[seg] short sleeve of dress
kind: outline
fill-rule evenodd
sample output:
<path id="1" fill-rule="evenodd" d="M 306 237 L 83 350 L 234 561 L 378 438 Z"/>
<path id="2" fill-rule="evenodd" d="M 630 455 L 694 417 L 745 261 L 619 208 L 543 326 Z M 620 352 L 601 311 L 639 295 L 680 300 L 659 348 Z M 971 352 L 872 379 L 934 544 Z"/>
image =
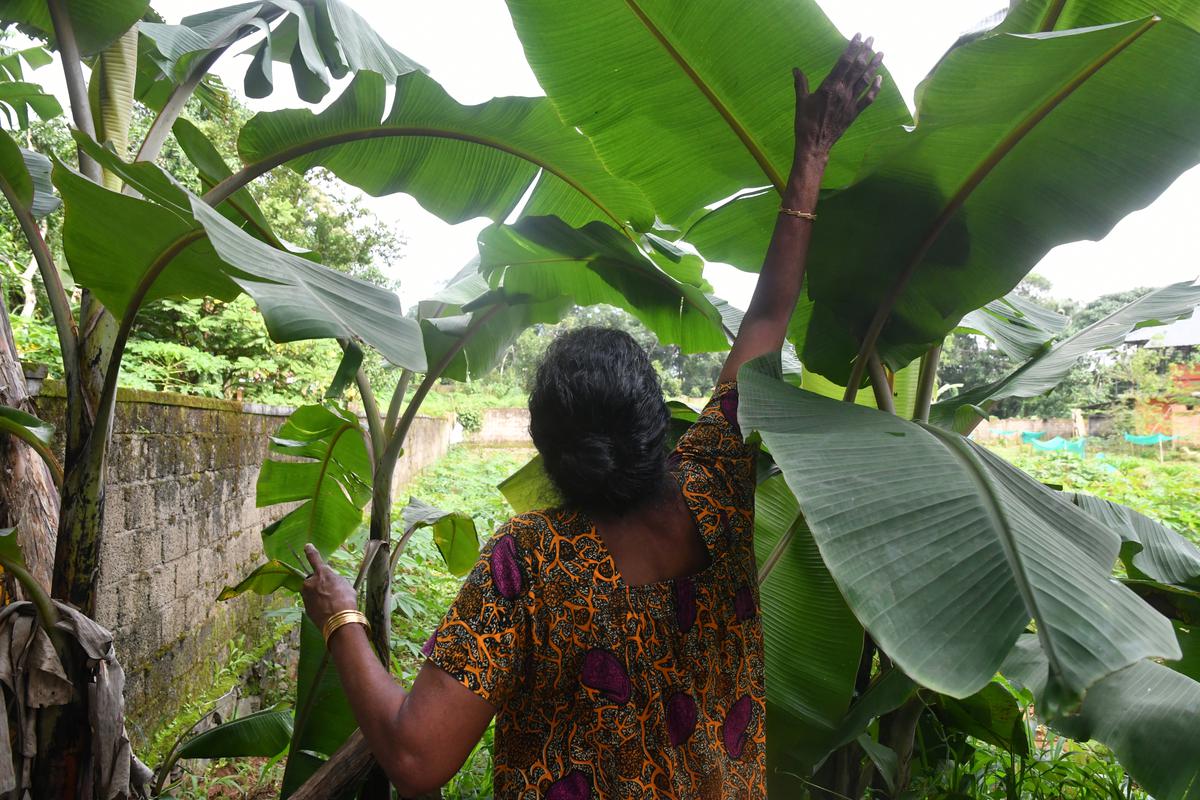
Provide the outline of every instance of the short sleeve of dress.
<path id="1" fill-rule="evenodd" d="M 532 560 L 529 553 L 523 553 L 514 530 L 517 520 L 505 524 L 487 544 L 439 626 L 421 650 L 428 660 L 497 708 L 504 706 L 518 687 L 525 673 L 525 664 L 529 654 L 533 613 Z"/>
<path id="2" fill-rule="evenodd" d="M 680 463 L 689 463 L 705 470 L 729 492 L 731 498 L 738 500 L 753 496 L 755 468 L 753 450 L 747 446 L 738 424 L 738 392 L 736 381 L 720 383 L 699 417 L 680 438 L 671 459 Z"/>

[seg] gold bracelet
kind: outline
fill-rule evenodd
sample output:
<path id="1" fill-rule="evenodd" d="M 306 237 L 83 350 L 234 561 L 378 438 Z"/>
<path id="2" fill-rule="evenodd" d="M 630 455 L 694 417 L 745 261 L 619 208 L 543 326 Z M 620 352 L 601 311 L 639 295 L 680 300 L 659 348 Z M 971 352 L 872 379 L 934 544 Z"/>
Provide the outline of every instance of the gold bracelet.
<path id="1" fill-rule="evenodd" d="M 366 628 L 369 637 L 371 628 L 365 614 L 355 609 L 350 609 L 337 612 L 329 617 L 323 627 L 322 633 L 327 646 L 333 633 L 338 629 L 348 624 L 360 624 Z"/>
<path id="2" fill-rule="evenodd" d="M 810 221 L 815 221 L 817 217 L 815 213 L 801 211 L 781 206 L 779 210 L 781 213 L 798 218 Z"/>

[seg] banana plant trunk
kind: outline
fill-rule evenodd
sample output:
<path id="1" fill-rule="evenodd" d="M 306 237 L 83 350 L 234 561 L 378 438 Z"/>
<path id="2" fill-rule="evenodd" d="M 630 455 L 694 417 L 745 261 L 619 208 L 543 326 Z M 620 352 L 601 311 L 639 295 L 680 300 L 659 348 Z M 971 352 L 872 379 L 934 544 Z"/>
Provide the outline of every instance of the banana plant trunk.
<path id="1" fill-rule="evenodd" d="M 0 528 L 15 527 L 30 572 L 43 587 L 50 587 L 59 507 L 59 495 L 48 466 L 32 449 L 10 436 L 1 436 L 0 441 L 0 464 L 6 465 L 0 473 Z M 0 291 L 0 404 L 34 413 L 27 391 L 24 373 L 14 341 L 3 293 Z M 5 575 L 4 598 L 6 602 L 15 596 L 16 584 Z"/>

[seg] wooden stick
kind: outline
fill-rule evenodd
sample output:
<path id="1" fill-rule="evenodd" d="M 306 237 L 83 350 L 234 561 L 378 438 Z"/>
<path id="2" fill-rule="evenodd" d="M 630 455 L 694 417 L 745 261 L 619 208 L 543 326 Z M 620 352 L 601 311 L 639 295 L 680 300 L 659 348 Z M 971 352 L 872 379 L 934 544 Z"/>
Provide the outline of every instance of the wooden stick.
<path id="1" fill-rule="evenodd" d="M 291 796 L 292 800 L 323 800 L 344 795 L 347 791 L 363 781 L 375 762 L 360 729 L 356 729 L 339 749 Z"/>

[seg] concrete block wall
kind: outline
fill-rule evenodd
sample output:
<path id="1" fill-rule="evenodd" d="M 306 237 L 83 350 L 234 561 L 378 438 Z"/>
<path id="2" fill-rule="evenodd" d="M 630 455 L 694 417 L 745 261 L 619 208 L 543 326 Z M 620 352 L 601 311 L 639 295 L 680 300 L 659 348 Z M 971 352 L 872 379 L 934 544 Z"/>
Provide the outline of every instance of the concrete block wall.
<path id="1" fill-rule="evenodd" d="M 466 439 L 469 443 L 485 445 L 530 445 L 532 441 L 529 432 L 529 408 L 490 408 L 483 411 L 480 430 L 467 434 Z"/>
<path id="2" fill-rule="evenodd" d="M 119 658 L 125 670 L 127 714 L 134 738 L 172 717 L 196 689 L 211 682 L 231 640 L 243 635 L 248 650 L 275 626 L 262 616 L 272 600 L 249 594 L 221 603 L 216 599 L 223 587 L 236 583 L 263 560 L 260 531 L 287 510 L 278 507 L 261 509 L 255 507 L 255 482 L 271 436 L 292 409 L 178 395 L 124 390 L 120 391 L 108 471 L 104 533 L 98 582 L 96 621 L 114 631 Z M 451 419 L 416 418 L 402 462 L 408 475 L 445 454 L 448 444 Z M 60 386 L 47 385 L 37 400 L 39 415 L 60 425 L 66 409 Z"/>

